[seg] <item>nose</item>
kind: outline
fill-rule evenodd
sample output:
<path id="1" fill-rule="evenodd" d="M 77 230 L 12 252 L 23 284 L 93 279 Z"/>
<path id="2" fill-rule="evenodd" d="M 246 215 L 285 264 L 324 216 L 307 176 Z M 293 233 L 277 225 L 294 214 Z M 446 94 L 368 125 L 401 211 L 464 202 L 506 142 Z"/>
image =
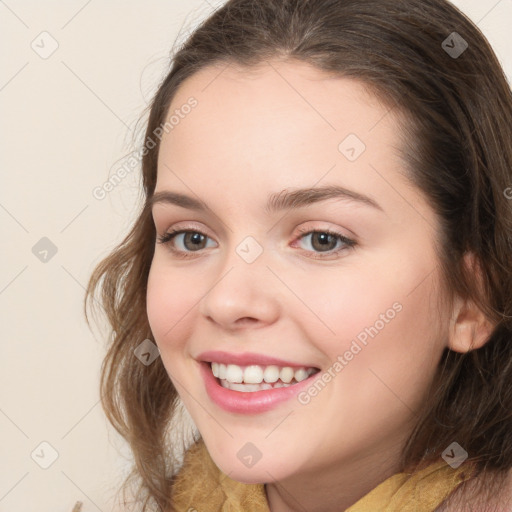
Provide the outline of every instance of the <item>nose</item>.
<path id="1" fill-rule="evenodd" d="M 199 311 L 207 320 L 216 324 L 225 330 L 237 330 L 249 327 L 257 328 L 270 325 L 278 319 L 282 302 L 276 292 L 280 284 L 274 273 L 267 265 L 267 261 L 263 253 L 252 262 L 247 261 L 236 251 L 232 250 L 230 255 L 226 257 L 209 290 L 202 298 L 199 305 Z"/>

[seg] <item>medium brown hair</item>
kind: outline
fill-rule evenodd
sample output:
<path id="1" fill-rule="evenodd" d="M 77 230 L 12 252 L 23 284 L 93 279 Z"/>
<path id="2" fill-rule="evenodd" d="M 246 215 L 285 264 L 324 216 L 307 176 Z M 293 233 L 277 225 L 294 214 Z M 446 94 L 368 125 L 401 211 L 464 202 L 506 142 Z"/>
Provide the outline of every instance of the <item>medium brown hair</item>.
<path id="1" fill-rule="evenodd" d="M 270 59 L 295 59 L 337 76 L 357 79 L 387 106 L 402 114 L 402 156 L 407 165 L 407 178 L 420 189 L 441 221 L 438 252 L 442 279 L 451 306 L 455 294 L 478 305 L 496 327 L 485 346 L 462 354 L 446 348 L 415 428 L 403 450 L 401 469 L 408 472 L 440 460 L 441 452 L 455 440 L 467 451 L 485 485 L 479 490 L 480 496 L 512 468 L 512 202 L 506 193 L 512 185 L 512 93 L 500 64 L 484 35 L 462 12 L 444 0 L 230 0 L 204 21 L 175 52 L 169 72 L 158 89 L 151 104 L 145 139 L 154 138 L 155 130 L 164 125 L 172 100 L 183 81 L 205 66 L 234 64 L 248 69 Z M 177 462 L 171 457 L 166 435 L 168 424 L 174 418 L 179 397 L 160 359 L 145 367 L 133 354 L 134 348 L 147 338 L 153 339 L 146 312 L 146 285 L 155 245 L 155 228 L 147 201 L 155 191 L 159 142 L 142 159 L 142 173 L 145 203 L 128 236 L 95 268 L 88 285 L 84 310 L 97 291 L 111 328 L 108 352 L 104 360 L 100 384 L 103 409 L 111 423 L 130 445 L 135 459 L 132 476 L 137 478 L 144 511 L 157 504 L 164 511 L 172 510 L 170 494 Z M 464 253 L 473 252 L 481 272 L 481 284 L 463 263 Z M 453 44 L 454 31 L 469 44 L 461 56 L 448 53 Z"/>

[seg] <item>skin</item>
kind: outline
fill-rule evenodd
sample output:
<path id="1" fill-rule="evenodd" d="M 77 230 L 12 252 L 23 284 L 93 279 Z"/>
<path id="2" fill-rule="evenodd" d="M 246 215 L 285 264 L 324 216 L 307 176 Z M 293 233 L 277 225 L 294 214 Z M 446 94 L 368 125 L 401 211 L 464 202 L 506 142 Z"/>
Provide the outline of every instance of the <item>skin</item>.
<path id="1" fill-rule="evenodd" d="M 401 448 L 410 431 L 445 346 L 461 351 L 482 342 L 488 331 L 480 330 L 481 315 L 458 302 L 452 312 L 438 306 L 442 297 L 435 249 L 438 220 L 421 192 L 406 181 L 404 164 L 398 155 L 400 120 L 355 80 L 330 76 L 306 64 L 290 61 L 273 61 L 250 70 L 221 66 L 204 68 L 183 83 L 171 103 L 169 116 L 193 95 L 199 104 L 161 140 L 156 191 L 172 190 L 203 199 L 215 214 L 207 214 L 159 202 L 152 210 L 158 236 L 173 228 L 204 232 L 208 237 L 201 246 L 180 234 L 166 246 L 157 242 L 148 281 L 147 308 L 149 322 L 167 372 L 197 426 L 216 465 L 231 478 L 246 483 L 264 483 L 271 511 L 337 512 L 349 506 L 397 471 Z M 263 414 L 246 415 L 227 412 L 208 399 L 196 358 L 204 350 L 253 351 L 327 370 L 365 328 L 371 326 L 397 302 L 402 308 L 306 406 L 294 398 Z M 352 201 L 331 199 L 295 210 L 268 215 L 263 209 L 268 196 L 281 190 L 337 184 L 374 198 L 383 211 Z M 311 235 L 298 233 L 299 228 L 334 230 L 358 243 L 335 253 L 344 244 L 336 239 L 324 249 Z M 357 134 L 367 149 L 352 163 L 337 148 L 349 133 Z M 264 249 L 261 255 L 249 265 L 237 254 L 236 247 L 249 235 Z M 236 454 L 249 441 L 263 454 L 255 465 L 246 468 Z M 170 245 L 192 257 L 183 260 L 172 253 Z"/>

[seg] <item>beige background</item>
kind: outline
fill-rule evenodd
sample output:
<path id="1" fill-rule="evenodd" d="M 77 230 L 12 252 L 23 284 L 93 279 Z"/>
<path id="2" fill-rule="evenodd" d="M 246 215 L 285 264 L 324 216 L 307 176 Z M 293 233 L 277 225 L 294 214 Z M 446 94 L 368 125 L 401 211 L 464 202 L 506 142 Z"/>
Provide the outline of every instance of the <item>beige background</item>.
<path id="1" fill-rule="evenodd" d="M 112 511 L 115 507 L 115 492 L 128 465 L 129 453 L 106 421 L 99 404 L 98 384 L 100 363 L 105 350 L 100 331 L 89 331 L 82 314 L 83 289 L 94 266 L 126 233 L 138 206 L 139 177 L 135 169 L 104 199 L 96 199 L 92 192 L 120 167 L 131 148 L 132 130 L 168 65 L 168 57 L 176 37 L 180 41 L 223 0 L 114 0 L 33 1 L 0 0 L 0 29 L 2 50 L 0 57 L 1 158 L 0 223 L 3 235 L 0 271 L 0 303 L 2 334 L 0 368 L 0 512 L 70 512 L 77 499 L 84 503 L 83 512 Z M 476 22 L 492 44 L 511 81 L 512 77 L 512 0 L 456 0 L 456 4 Z M 43 236 L 49 239 L 58 252 L 53 253 Z"/>

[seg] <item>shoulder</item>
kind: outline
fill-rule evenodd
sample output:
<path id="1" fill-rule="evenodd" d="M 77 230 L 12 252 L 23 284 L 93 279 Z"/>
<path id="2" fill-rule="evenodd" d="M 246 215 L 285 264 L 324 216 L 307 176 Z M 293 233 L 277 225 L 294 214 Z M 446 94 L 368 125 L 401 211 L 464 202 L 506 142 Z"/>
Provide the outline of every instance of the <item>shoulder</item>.
<path id="1" fill-rule="evenodd" d="M 492 494 L 491 498 L 486 497 L 480 498 L 475 494 L 478 491 L 480 482 L 478 478 L 468 482 L 466 486 L 460 486 L 453 492 L 450 495 L 434 512 L 512 512 L 512 469 L 509 470 L 505 481 L 498 491 Z"/>

